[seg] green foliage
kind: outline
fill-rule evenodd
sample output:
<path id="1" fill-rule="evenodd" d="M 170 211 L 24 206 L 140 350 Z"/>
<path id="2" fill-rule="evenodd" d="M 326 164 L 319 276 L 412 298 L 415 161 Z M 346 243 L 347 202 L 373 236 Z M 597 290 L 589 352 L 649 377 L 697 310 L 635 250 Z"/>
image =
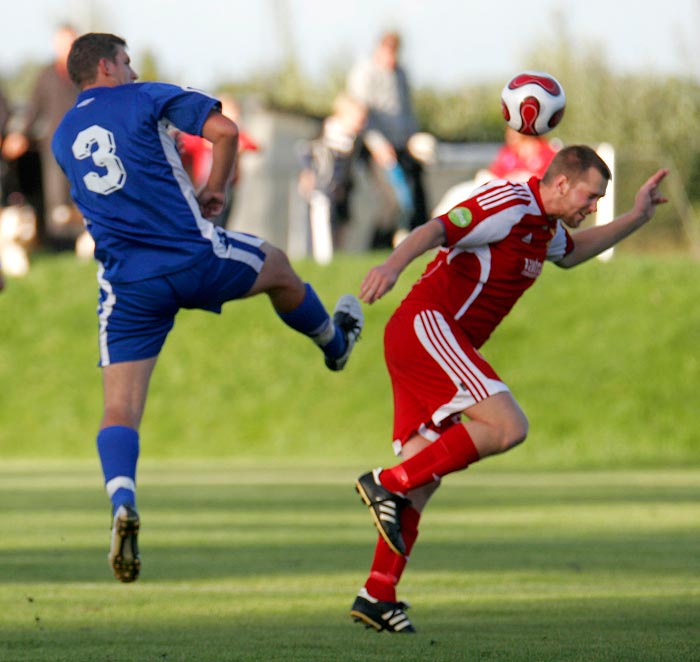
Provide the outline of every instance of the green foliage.
<path id="1" fill-rule="evenodd" d="M 5 97 L 10 105 L 27 103 L 32 93 L 34 83 L 44 64 L 36 61 L 27 61 L 17 68 L 17 70 L 3 77 L 0 81 L 0 86 Z"/>
<path id="2" fill-rule="evenodd" d="M 220 90 L 240 98 L 253 97 L 261 104 L 271 109 L 280 110 L 320 118 L 327 116 L 331 113 L 333 100 L 344 87 L 344 73 L 333 69 L 329 70 L 326 80 L 321 82 L 313 81 L 304 75 L 295 60 L 291 59 L 278 69 L 265 72 L 259 72 L 246 81 L 238 82 L 225 81 L 220 85 Z"/>
<path id="3" fill-rule="evenodd" d="M 699 466 L 700 448 L 694 403 L 700 371 L 697 348 L 700 344 L 700 285 L 695 264 L 687 258 L 642 257 L 619 251 L 611 263 L 592 262 L 565 273 L 551 265 L 485 346 L 483 351 L 522 404 L 531 421 L 530 437 L 522 447 L 486 462 L 503 468 Z M 142 431 L 144 458 L 211 457 L 295 458 L 304 462 L 321 455 L 342 461 L 379 464 L 391 461 L 391 392 L 383 360 L 382 331 L 389 316 L 426 262 L 418 259 L 388 296 L 366 310 L 366 328 L 347 369 L 340 374 L 326 371 L 319 350 L 311 342 L 281 325 L 264 296 L 226 305 L 222 315 L 183 310 L 156 366 Z M 96 366 L 95 267 L 68 256 L 38 256 L 28 277 L 10 281 L 0 300 L 0 421 L 0 457 L 94 458 L 94 438 L 101 411 L 100 374 Z M 303 277 L 313 283 L 329 308 L 343 292 L 356 292 L 367 269 L 384 257 L 379 253 L 340 257 L 326 268 L 306 261 L 296 264 Z"/>
<path id="4" fill-rule="evenodd" d="M 502 84 L 490 84 L 467 87 L 456 91 L 428 89 L 417 90 L 415 94 L 415 108 L 421 125 L 428 131 L 446 141 L 463 142 L 500 142 L 503 138 L 503 130 L 504 124 L 499 101 Z"/>
<path id="5" fill-rule="evenodd" d="M 163 79 L 160 71 L 157 57 L 153 51 L 149 49 L 145 49 L 138 56 L 139 67 L 138 69 L 139 81 L 158 81 Z"/>
<path id="6" fill-rule="evenodd" d="M 642 72 L 632 75 L 616 74 L 607 59 L 604 44 L 582 42 L 573 35 L 565 21 L 561 20 L 549 45 L 541 44 L 530 55 L 533 68 L 549 71 L 561 81 L 567 94 L 567 108 L 563 121 L 555 132 L 566 144 L 608 142 L 615 148 L 617 165 L 614 177 L 617 197 L 627 206 L 642 181 L 660 167 L 671 168 L 671 174 L 665 188 L 672 204 L 659 210 L 656 225 L 663 229 L 663 244 L 674 246 L 689 244 L 694 254 L 700 256 L 700 217 L 691 204 L 698 202 L 697 170 L 700 147 L 700 81 L 689 78 L 661 77 Z M 644 235 L 638 235 L 631 240 L 638 244 L 645 241 Z"/>
<path id="7" fill-rule="evenodd" d="M 383 662 L 387 661 L 498 662 L 670 662 L 699 660 L 700 636 L 695 615 L 700 607 L 697 470 L 520 474 L 484 471 L 479 465 L 462 474 L 448 477 L 428 510 L 399 593 L 413 605 L 409 613 L 419 632 L 414 637 L 379 635 L 351 622 L 348 609 L 367 574 L 376 536 L 365 508 L 351 488 L 359 469 L 340 469 L 330 457 L 323 464 L 292 465 L 266 462 L 143 462 L 139 475 L 142 575 L 138 582 L 124 586 L 113 579 L 107 565 L 108 509 L 96 463 L 5 461 L 0 467 L 0 501 L 3 505 L 3 533 L 0 546 L 0 659 L 15 662 L 191 662 Z"/>
<path id="8" fill-rule="evenodd" d="M 691 78 L 661 77 L 641 72 L 633 75 L 615 73 L 602 44 L 582 42 L 572 34 L 563 18 L 555 16 L 550 37 L 537 40 L 537 47 L 523 59 L 523 68 L 550 71 L 561 81 L 567 94 L 567 108 L 564 119 L 552 135 L 565 143 L 610 143 L 616 152 L 615 189 L 619 208 L 627 208 L 640 183 L 661 166 L 672 170 L 666 187 L 671 203 L 658 212 L 656 246 L 673 249 L 689 246 L 694 257 L 700 257 L 700 189 L 698 182 L 700 143 L 700 81 Z M 414 89 L 414 100 L 421 127 L 443 141 L 498 142 L 502 140 L 504 123 L 500 111 L 500 92 L 505 80 L 466 85 L 459 89 L 447 90 L 427 87 Z M 322 117 L 328 114 L 333 97 L 344 85 L 345 73 L 336 64 L 323 84 L 308 81 L 292 59 L 278 71 L 257 78 L 251 83 L 234 86 L 238 94 L 253 93 L 271 107 Z M 646 237 L 642 233 L 630 240 L 639 247 L 647 243 Z"/>

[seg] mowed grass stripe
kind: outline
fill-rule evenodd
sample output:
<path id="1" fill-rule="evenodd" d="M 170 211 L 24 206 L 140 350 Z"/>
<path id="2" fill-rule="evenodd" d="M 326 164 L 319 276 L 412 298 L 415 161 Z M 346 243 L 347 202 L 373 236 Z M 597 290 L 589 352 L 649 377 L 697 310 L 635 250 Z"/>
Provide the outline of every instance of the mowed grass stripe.
<path id="1" fill-rule="evenodd" d="M 410 641 L 366 631 L 351 622 L 348 613 L 353 595 L 364 579 L 376 538 L 368 516 L 341 469 L 342 480 L 303 487 L 309 468 L 259 466 L 259 473 L 275 480 L 238 482 L 256 468 L 252 463 L 226 480 L 221 466 L 212 468 L 215 484 L 206 485 L 210 464 L 170 462 L 163 468 L 146 462 L 141 477 L 143 578 L 134 585 L 121 585 L 111 578 L 106 560 L 109 518 L 101 486 L 84 463 L 22 467 L 23 476 L 0 486 L 6 528 L 0 542 L 0 659 L 21 661 L 132 660 L 531 660 L 698 660 L 700 594 L 697 490 L 700 471 L 575 472 L 527 475 L 473 470 L 447 480 L 430 508 L 401 590 L 420 633 Z M 59 476 L 72 475 L 79 483 L 71 489 Z M 13 467 L 6 465 L 0 474 L 9 476 Z"/>

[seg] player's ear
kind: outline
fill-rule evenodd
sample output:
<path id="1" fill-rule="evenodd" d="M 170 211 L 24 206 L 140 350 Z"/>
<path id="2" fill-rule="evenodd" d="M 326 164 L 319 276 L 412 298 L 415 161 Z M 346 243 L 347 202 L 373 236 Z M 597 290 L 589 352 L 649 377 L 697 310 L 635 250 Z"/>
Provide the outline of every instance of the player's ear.
<path id="1" fill-rule="evenodd" d="M 568 176 L 562 173 L 557 175 L 554 182 L 555 188 L 562 197 L 567 194 L 571 186 L 571 182 Z"/>
<path id="2" fill-rule="evenodd" d="M 111 75 L 114 62 L 113 64 L 108 58 L 104 57 L 99 59 L 97 69 L 98 76 L 99 75 L 107 77 Z"/>

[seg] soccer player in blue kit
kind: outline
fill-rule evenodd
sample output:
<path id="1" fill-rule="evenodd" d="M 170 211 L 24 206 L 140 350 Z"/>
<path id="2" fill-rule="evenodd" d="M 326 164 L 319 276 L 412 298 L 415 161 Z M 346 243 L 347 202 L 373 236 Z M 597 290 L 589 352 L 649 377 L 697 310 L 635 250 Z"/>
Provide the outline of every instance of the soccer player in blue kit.
<path id="1" fill-rule="evenodd" d="M 99 282 L 99 347 L 103 384 L 104 412 L 97 438 L 97 447 L 114 515 L 109 560 L 116 578 L 125 583 L 137 580 L 141 565 L 137 542 L 140 520 L 136 507 L 135 484 L 139 445 L 139 426 L 144 410 L 149 381 L 159 353 L 180 308 L 196 308 L 219 313 L 224 302 L 266 293 L 282 322 L 311 338 L 322 349 L 328 369 L 342 370 L 363 327 L 363 315 L 359 301 L 350 294 L 339 298 L 332 319 L 310 285 L 301 281 L 283 252 L 257 236 L 222 230 L 207 220 L 220 212 L 237 155 L 238 126 L 221 114 L 219 101 L 197 90 L 161 83 L 137 83 L 124 40 L 112 34 L 88 33 L 75 40 L 68 59 L 69 76 L 81 90 L 75 106 L 67 113 L 54 134 L 52 146 L 55 157 L 71 183 L 73 197 L 94 240 Z M 210 177 L 202 190 L 196 193 L 184 170 L 171 133 L 172 126 L 212 142 L 213 160 Z"/>

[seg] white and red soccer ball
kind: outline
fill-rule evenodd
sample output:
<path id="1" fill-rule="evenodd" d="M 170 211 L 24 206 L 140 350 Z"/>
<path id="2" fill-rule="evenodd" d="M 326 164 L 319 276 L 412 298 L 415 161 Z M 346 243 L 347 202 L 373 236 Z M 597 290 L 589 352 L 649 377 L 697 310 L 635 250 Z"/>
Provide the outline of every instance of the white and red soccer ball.
<path id="1" fill-rule="evenodd" d="M 503 115 L 508 125 L 520 133 L 527 135 L 542 135 L 550 131 L 559 124 L 564 114 L 566 103 L 566 97 L 562 85 L 551 75 L 543 72 L 525 71 L 511 78 L 502 90 L 501 99 L 501 106 Z"/>

